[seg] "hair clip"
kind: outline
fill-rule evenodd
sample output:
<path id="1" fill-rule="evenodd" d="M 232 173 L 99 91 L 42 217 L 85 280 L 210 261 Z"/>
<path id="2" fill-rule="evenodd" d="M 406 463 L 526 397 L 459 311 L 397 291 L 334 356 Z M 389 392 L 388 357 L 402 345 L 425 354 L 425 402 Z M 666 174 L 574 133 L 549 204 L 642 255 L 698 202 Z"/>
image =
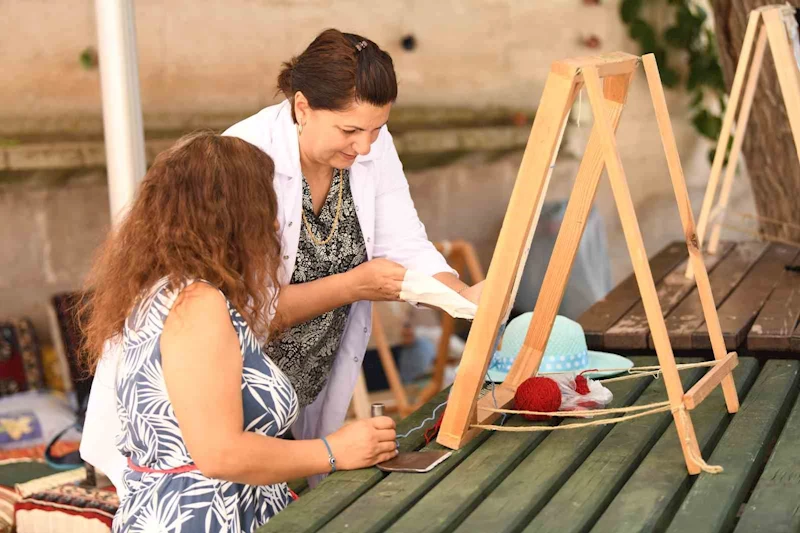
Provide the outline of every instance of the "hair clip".
<path id="1" fill-rule="evenodd" d="M 355 44 L 355 46 L 358 52 L 362 51 L 363 49 L 367 47 L 367 40 L 366 42 L 365 40 Z"/>

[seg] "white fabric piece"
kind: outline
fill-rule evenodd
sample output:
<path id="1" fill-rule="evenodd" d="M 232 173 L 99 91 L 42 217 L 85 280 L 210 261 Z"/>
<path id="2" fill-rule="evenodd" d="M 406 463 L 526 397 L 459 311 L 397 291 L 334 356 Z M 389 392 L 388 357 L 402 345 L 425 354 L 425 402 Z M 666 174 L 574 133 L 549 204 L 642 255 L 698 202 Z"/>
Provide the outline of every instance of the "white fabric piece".
<path id="1" fill-rule="evenodd" d="M 473 319 L 477 311 L 477 305 L 462 296 L 448 286 L 432 277 L 408 268 L 403 281 L 400 294 L 400 299 L 415 305 L 421 304 L 435 307 L 444 311 L 454 318 Z"/>

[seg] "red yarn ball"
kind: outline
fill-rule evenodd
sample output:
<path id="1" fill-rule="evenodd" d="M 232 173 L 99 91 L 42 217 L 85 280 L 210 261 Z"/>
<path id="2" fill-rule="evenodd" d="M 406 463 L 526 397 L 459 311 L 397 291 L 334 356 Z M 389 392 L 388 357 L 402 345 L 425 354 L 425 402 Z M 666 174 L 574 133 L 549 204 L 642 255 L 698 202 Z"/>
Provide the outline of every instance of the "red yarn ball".
<path id="1" fill-rule="evenodd" d="M 575 378 L 576 390 L 577 393 L 583 395 L 589 394 L 590 390 L 588 384 L 587 378 L 583 375 L 579 375 Z"/>
<path id="2" fill-rule="evenodd" d="M 516 410 L 547 412 L 558 411 L 561 405 L 562 397 L 561 391 L 554 380 L 544 377 L 531 377 L 522 383 L 516 391 L 514 401 Z M 528 420 L 539 421 L 551 418 L 544 415 L 521 415 Z"/>

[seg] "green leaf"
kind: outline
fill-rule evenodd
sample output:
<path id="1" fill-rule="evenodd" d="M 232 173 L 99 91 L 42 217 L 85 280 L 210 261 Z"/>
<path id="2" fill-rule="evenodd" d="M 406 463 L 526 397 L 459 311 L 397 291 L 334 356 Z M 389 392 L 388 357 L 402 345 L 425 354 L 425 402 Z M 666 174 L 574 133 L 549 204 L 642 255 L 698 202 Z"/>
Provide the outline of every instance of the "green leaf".
<path id="1" fill-rule="evenodd" d="M 703 103 L 704 97 L 704 93 L 699 90 L 694 92 L 690 105 L 691 108 L 697 108 Z"/>
<path id="2" fill-rule="evenodd" d="M 643 0 L 623 0 L 620 6 L 620 13 L 623 23 L 630 24 L 638 18 L 643 4 Z"/>
<path id="3" fill-rule="evenodd" d="M 680 80 L 680 76 L 677 71 L 666 66 L 661 72 L 661 77 L 662 85 L 668 88 L 674 88 L 679 84 Z"/>
<path id="4" fill-rule="evenodd" d="M 703 136 L 712 140 L 718 139 L 721 130 L 722 122 L 721 118 L 712 114 L 708 109 L 704 109 L 693 115 L 692 122 L 695 127 Z"/>
<path id="5" fill-rule="evenodd" d="M 629 31 L 630 37 L 638 42 L 640 46 L 642 54 L 650 53 L 654 53 L 657 48 L 656 35 L 653 27 L 641 19 L 637 19 L 631 23 Z"/>

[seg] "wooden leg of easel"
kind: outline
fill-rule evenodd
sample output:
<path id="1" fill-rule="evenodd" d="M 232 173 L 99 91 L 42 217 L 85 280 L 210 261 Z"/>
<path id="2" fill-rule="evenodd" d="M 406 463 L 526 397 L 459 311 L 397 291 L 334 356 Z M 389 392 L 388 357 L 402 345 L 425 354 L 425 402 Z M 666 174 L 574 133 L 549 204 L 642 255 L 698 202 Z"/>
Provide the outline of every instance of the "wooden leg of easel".
<path id="1" fill-rule="evenodd" d="M 404 417 L 410 412 L 407 396 L 389 345 L 383 327 L 383 325 L 374 306 L 373 305 L 372 318 L 373 329 L 372 333 L 375 339 L 376 347 L 382 367 L 387 378 L 391 392 L 395 398 L 400 415 Z"/>
<path id="2" fill-rule="evenodd" d="M 798 66 L 794 59 L 786 30 L 782 18 L 782 13 L 776 9 L 763 12 L 763 17 L 782 93 L 798 156 L 800 158 L 800 83 Z"/>
<path id="3" fill-rule="evenodd" d="M 759 27 L 754 54 L 737 122 L 736 129 L 717 208 L 719 211 L 719 215 L 714 222 L 712 231 L 708 243 L 708 252 L 716 255 L 718 248 L 722 226 L 726 215 L 725 211 L 728 205 L 734 177 L 737 169 L 743 143 L 762 66 L 767 42 L 767 35 L 763 27 Z"/>
<path id="4" fill-rule="evenodd" d="M 469 427 L 476 421 L 476 401 L 484 381 L 494 343 L 502 321 L 507 312 L 521 262 L 526 254 L 527 241 L 537 223 L 551 171 L 551 166 L 571 106 L 575 98 L 575 74 L 567 76 L 551 72 L 547 80 L 509 205 L 499 237 L 483 291 L 482 300 L 473 323 L 437 440 L 440 444 L 456 450 L 478 433 Z M 510 402 L 512 398 L 498 398 L 498 402 Z"/>
<path id="5" fill-rule="evenodd" d="M 712 206 L 716 195 L 719 179 L 725 159 L 727 148 L 731 135 L 732 127 L 740 99 L 744 80 L 747 74 L 748 66 L 756 33 L 760 19 L 760 13 L 752 12 L 749 17 L 742 48 L 734 78 L 732 87 L 722 125 L 710 174 L 701 209 L 697 228 L 698 244 L 701 248 L 705 240 L 706 230 Z M 692 267 L 689 263 L 686 274 L 687 278 L 692 278 Z"/>
<path id="6" fill-rule="evenodd" d="M 450 340 L 455 330 L 455 319 L 446 313 L 442 312 L 440 321 L 442 333 L 437 348 L 437 353 L 431 380 L 417 396 L 412 410 L 416 410 L 423 405 L 439 392 L 443 387 L 445 371 L 450 361 Z M 456 269 L 462 278 L 467 274 L 471 283 L 475 284 L 485 280 L 485 276 L 473 246 L 468 242 L 459 240 L 446 243 L 436 243 L 437 249 L 444 254 L 450 266 Z"/>
<path id="7" fill-rule="evenodd" d="M 371 414 L 370 404 L 367 386 L 363 370 L 360 370 L 359 374 L 351 403 L 356 419 L 362 419 L 369 418 Z"/>
<path id="8" fill-rule="evenodd" d="M 426 386 L 419 394 L 415 402 L 414 409 L 418 408 L 428 401 L 442 389 L 445 371 L 448 364 L 450 351 L 449 349 L 450 339 L 454 331 L 455 320 L 449 315 L 442 311 L 441 326 L 441 336 L 438 343 L 436 356 L 433 373 L 430 381 Z"/>
<path id="9" fill-rule="evenodd" d="M 658 68 L 653 53 L 642 57 L 663 145 L 673 186 L 690 257 L 711 341 L 715 360 L 722 361 L 728 357 L 709 280 L 697 239 L 690 200 L 671 123 Z M 728 374 L 721 382 L 728 410 L 731 414 L 739 410 L 739 401 L 732 375 Z M 764 39 L 761 35 L 757 49 L 755 61 L 760 61 L 759 54 L 763 57 L 763 49 Z"/>
<path id="10" fill-rule="evenodd" d="M 683 389 L 669 340 L 662 312 L 634 208 L 614 136 L 613 130 L 602 110 L 604 103 L 599 75 L 595 67 L 584 68 L 584 79 L 593 111 L 595 127 L 599 129 L 604 151 L 606 167 L 632 262 L 635 275 L 654 342 L 669 400 L 672 407 L 678 433 L 688 469 L 691 474 L 697 474 L 701 471 L 700 466 L 693 458 L 701 456 L 690 417 L 683 407 Z"/>
<path id="11" fill-rule="evenodd" d="M 592 130 L 589 139 L 561 225 L 535 307 L 532 320 L 522 348 L 502 386 L 514 393 L 521 383 L 536 373 L 547 343 L 555 317 L 559 308 L 594 199 L 604 165 L 603 149 L 600 133 L 595 125 Z M 624 106 L 633 72 L 625 75 L 610 76 L 604 79 L 604 105 L 594 112 L 606 114 L 612 129 L 616 131 Z"/>

